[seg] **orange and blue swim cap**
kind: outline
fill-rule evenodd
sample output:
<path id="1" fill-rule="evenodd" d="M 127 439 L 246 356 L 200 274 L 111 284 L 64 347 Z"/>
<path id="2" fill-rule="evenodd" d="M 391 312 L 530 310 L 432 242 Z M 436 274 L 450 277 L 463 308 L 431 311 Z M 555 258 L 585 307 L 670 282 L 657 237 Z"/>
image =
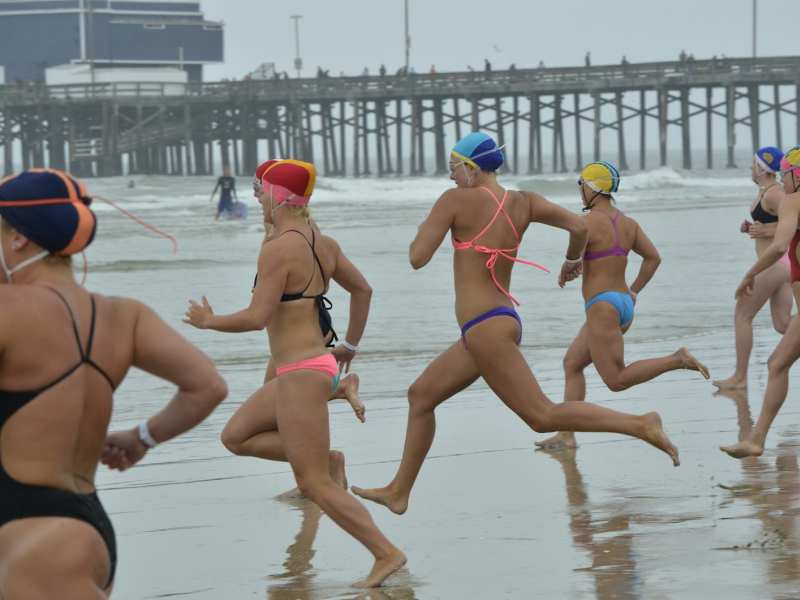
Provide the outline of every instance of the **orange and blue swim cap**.
<path id="1" fill-rule="evenodd" d="M 497 144 L 491 137 L 484 133 L 478 132 L 473 132 L 462 138 L 453 148 L 452 154 L 466 163 L 478 167 L 487 171 L 495 171 L 501 167 L 504 161 L 504 156 Z"/>
<path id="2" fill-rule="evenodd" d="M 74 177 L 64 172 L 48 169 L 32 169 L 0 180 L 0 217 L 22 234 L 39 246 L 57 256 L 68 256 L 82 251 L 92 242 L 97 228 L 97 218 L 88 206 L 91 201 L 84 185 Z"/>
<path id="3" fill-rule="evenodd" d="M 619 188 L 620 175 L 616 168 L 609 163 L 601 161 L 591 163 L 584 167 L 580 174 L 580 180 L 588 184 L 589 187 L 595 191 L 603 194 L 610 195 L 617 192 Z"/>
<path id="4" fill-rule="evenodd" d="M 289 205 L 300 206 L 307 206 L 315 186 L 316 176 L 316 170 L 313 164 L 291 159 L 276 161 L 267 168 L 262 177 L 262 186 L 266 190 L 265 184 L 270 186 L 272 198 L 279 204 L 285 203 Z"/>

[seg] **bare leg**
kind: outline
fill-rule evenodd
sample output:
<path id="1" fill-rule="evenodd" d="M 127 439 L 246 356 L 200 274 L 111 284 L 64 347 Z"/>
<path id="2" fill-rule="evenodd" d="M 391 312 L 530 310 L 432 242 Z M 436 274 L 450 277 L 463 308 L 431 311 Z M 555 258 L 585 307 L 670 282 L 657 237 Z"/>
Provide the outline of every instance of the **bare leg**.
<path id="1" fill-rule="evenodd" d="M 800 357 L 800 318 L 796 313 L 792 318 L 788 329 L 770 357 L 768 362 L 769 374 L 764 400 L 758 420 L 751 433 L 740 442 L 720 449 L 735 458 L 742 458 L 750 456 L 759 456 L 763 454 L 765 442 L 769 429 L 787 396 L 789 381 L 789 371 L 791 367 Z"/>
<path id="2" fill-rule="evenodd" d="M 782 264 L 776 264 L 758 275 L 755 280 L 752 296 L 746 300 L 737 300 L 734 317 L 735 329 L 736 365 L 734 373 L 729 379 L 711 382 L 720 389 L 735 389 L 747 387 L 747 377 L 749 362 L 753 344 L 753 336 L 752 321 L 769 299 L 771 303 L 771 308 L 778 309 L 773 311 L 773 321 L 777 330 L 782 321 L 781 312 L 785 311 L 788 327 L 788 315 L 791 310 L 791 289 L 786 290 L 789 298 L 784 298 L 780 293 L 776 308 L 771 297 L 787 283 L 787 270 Z M 784 304 L 788 300 L 788 311 Z"/>
<path id="3" fill-rule="evenodd" d="M 707 368 L 693 357 L 687 348 L 681 348 L 674 354 L 659 358 L 636 361 L 626 366 L 624 360 L 624 349 L 623 334 L 619 324 L 619 313 L 610 303 L 600 301 L 594 304 L 587 310 L 587 328 L 591 355 L 596 368 L 604 382 L 611 391 L 618 392 L 647 381 L 667 372 L 680 369 L 698 370 L 707 380 L 709 377 Z"/>
<path id="4" fill-rule="evenodd" d="M 301 370 L 284 374 L 279 381 L 277 412 L 280 434 L 286 453 L 301 491 L 314 502 L 336 523 L 365 546 L 375 556 L 375 563 L 368 577 L 354 586 L 359 587 L 377 587 L 387 577 L 405 564 L 406 558 L 402 552 L 389 542 L 377 528 L 365 507 L 332 480 L 328 471 L 329 438 L 328 412 L 326 403 L 330 388 L 330 379 L 323 374 L 312 370 Z"/>
<path id="5" fill-rule="evenodd" d="M 278 429 L 276 412 L 278 381 L 275 379 L 258 390 L 242 404 L 226 425 L 221 435 L 222 444 L 232 453 L 241 456 L 250 456 L 270 460 L 284 462 L 288 460 L 285 453 Z M 347 489 L 344 455 L 338 451 L 330 451 L 329 456 L 329 471 L 332 479 L 344 489 Z M 295 489 L 277 496 L 281 500 L 303 497 L 299 490 Z"/>
<path id="6" fill-rule="evenodd" d="M 35 517 L 9 522 L 0 529 L 0 595 L 7 600 L 37 598 L 53 598 L 98 600 L 107 598 L 113 587 L 113 582 L 106 588 L 111 568 L 108 550 L 99 533 L 90 525 L 76 519 L 56 517 Z"/>
<path id="7" fill-rule="evenodd" d="M 586 323 L 584 324 L 566 353 L 563 363 L 565 374 L 565 388 L 564 401 L 584 401 L 586 394 L 586 382 L 583 370 L 592 363 Z M 541 442 L 534 442 L 537 447 L 554 449 L 578 447 L 573 431 L 563 431 Z"/>
<path id="8" fill-rule="evenodd" d="M 778 264 L 786 274 L 785 282 L 776 289 L 770 297 L 770 311 L 774 328 L 779 333 L 784 335 L 788 327 L 791 317 L 791 313 L 793 306 L 793 299 L 788 271 L 782 264 Z"/>
<path id="9" fill-rule="evenodd" d="M 496 318 L 485 321 L 475 326 L 467 332 L 467 341 L 476 366 L 487 383 L 502 401 L 536 432 L 573 431 L 611 432 L 637 437 L 663 451 L 672 458 L 674 466 L 679 466 L 678 453 L 664 432 L 659 415 L 655 413 L 637 416 L 611 410 L 585 402 L 566 402 L 556 405 L 543 393 L 528 365 L 516 345 L 519 329 L 513 321 Z M 595 342 L 591 339 L 592 329 L 589 325 L 590 345 Z"/>
<path id="10" fill-rule="evenodd" d="M 477 380 L 479 373 L 470 354 L 465 351 L 461 342 L 457 342 L 435 359 L 411 386 L 408 393 L 409 411 L 406 439 L 401 464 L 395 477 L 387 487 L 374 489 L 363 489 L 353 486 L 352 491 L 363 498 L 384 505 L 396 514 L 406 513 L 411 490 L 433 442 L 436 426 L 434 409 L 443 402 L 469 386 Z"/>

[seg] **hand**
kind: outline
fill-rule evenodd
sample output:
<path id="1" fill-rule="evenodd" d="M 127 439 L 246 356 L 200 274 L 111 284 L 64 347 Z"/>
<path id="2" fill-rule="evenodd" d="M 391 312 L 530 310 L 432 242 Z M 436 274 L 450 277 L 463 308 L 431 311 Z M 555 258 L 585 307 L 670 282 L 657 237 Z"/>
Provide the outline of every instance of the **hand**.
<path id="1" fill-rule="evenodd" d="M 752 223 L 747 220 L 745 220 L 742 224 L 739 230 L 743 233 L 749 233 Z"/>
<path id="2" fill-rule="evenodd" d="M 748 233 L 751 239 L 759 238 L 774 237 L 774 230 L 766 228 L 762 223 L 756 221 L 750 225 Z"/>
<path id="3" fill-rule="evenodd" d="M 583 268 L 583 260 L 576 263 L 570 263 L 564 262 L 561 269 L 561 272 L 558 279 L 558 285 L 562 288 L 564 288 L 566 283 L 575 280 L 582 274 Z"/>
<path id="4" fill-rule="evenodd" d="M 753 290 L 755 277 L 746 275 L 738 287 L 735 294 L 735 299 L 744 301 L 748 300 Z"/>
<path id="5" fill-rule="evenodd" d="M 149 449 L 139 438 L 138 429 L 115 432 L 108 434 L 106 440 L 101 457 L 102 464 L 108 465 L 109 469 L 116 469 L 121 471 L 125 471 L 141 460 Z"/>
<path id="6" fill-rule="evenodd" d="M 187 318 L 182 321 L 201 329 L 207 329 L 214 314 L 205 296 L 202 296 L 202 306 L 192 300 L 189 300 L 190 304 L 189 310 L 185 312 Z"/>
<path id="7" fill-rule="evenodd" d="M 213 201 L 213 194 L 209 199 L 209 203 Z"/>
<path id="8" fill-rule="evenodd" d="M 356 352 L 348 349 L 342 345 L 338 345 L 331 351 L 339 366 L 339 372 L 349 373 L 350 363 L 356 357 Z"/>

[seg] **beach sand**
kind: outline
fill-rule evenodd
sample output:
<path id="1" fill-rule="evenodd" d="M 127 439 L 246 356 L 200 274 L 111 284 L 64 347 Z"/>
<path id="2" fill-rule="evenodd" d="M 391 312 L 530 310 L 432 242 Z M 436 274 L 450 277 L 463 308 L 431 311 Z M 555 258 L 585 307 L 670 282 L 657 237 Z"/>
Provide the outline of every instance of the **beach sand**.
<path id="1" fill-rule="evenodd" d="M 231 456 L 218 441 L 222 427 L 241 402 L 260 385 L 268 357 L 265 333 L 230 335 L 193 330 L 178 322 L 189 299 L 206 293 L 216 312 L 230 312 L 246 305 L 261 231 L 257 221 L 219 224 L 212 237 L 203 204 L 154 223 L 178 234 L 182 249 L 177 258 L 166 258 L 160 245 L 106 212 L 108 231 L 130 239 L 120 245 L 101 230 L 90 258 L 90 289 L 132 295 L 152 304 L 173 325 L 212 356 L 231 387 L 229 398 L 205 423 L 183 437 L 154 449 L 138 467 L 122 474 L 100 469 L 97 488 L 118 532 L 119 562 L 114 598 L 280 599 L 371 599 L 618 598 L 793 598 L 800 587 L 797 526 L 800 503 L 800 427 L 795 399 L 800 381 L 794 373 L 787 402 L 773 427 L 763 458 L 735 461 L 717 449 L 736 441 L 758 415 L 766 382 L 766 360 L 778 340 L 766 311 L 757 318 L 749 394 L 722 396 L 695 372 L 677 371 L 617 395 L 608 391 L 592 368 L 587 370 L 588 400 L 633 414 L 659 410 L 668 433 L 681 452 L 681 467 L 673 468 L 667 456 L 641 442 L 610 434 L 578 434 L 579 449 L 559 452 L 536 450 L 532 442 L 549 436 L 532 433 L 480 382 L 437 409 L 437 436 L 403 517 L 365 502 L 381 530 L 408 555 L 408 565 L 373 592 L 348 587 L 368 574 L 372 556 L 308 501 L 276 502 L 273 497 L 295 486 L 289 465 Z M 354 202 L 337 208 L 323 204 L 315 215 L 367 275 L 376 291 L 368 331 L 354 366 L 361 377 L 367 422 L 361 425 L 345 402 L 330 403 L 332 446 L 346 453 L 349 483 L 363 488 L 387 485 L 400 463 L 407 412 L 405 390 L 433 357 L 456 339 L 449 251 L 443 250 L 427 269 L 414 274 L 407 265 L 406 247 L 432 199 L 426 205 L 394 203 L 385 213 L 368 214 Z M 711 368 L 712 379 L 733 373 L 732 292 L 753 257 L 752 245 L 737 233 L 751 190 L 740 197 L 623 208 L 640 221 L 663 253 L 663 266 L 641 297 L 626 347 L 626 360 L 666 355 L 684 344 Z M 559 291 L 552 276 L 516 267 L 512 293 L 523 301 L 523 352 L 547 395 L 559 402 L 563 393 L 562 356 L 584 319 L 579 287 Z M 117 394 L 113 428 L 132 425 L 164 405 L 172 388 L 134 371 Z M 539 227 L 530 231 L 519 256 L 557 267 L 567 238 Z M 347 310 L 342 294 L 334 291 L 334 325 L 344 334 Z"/>

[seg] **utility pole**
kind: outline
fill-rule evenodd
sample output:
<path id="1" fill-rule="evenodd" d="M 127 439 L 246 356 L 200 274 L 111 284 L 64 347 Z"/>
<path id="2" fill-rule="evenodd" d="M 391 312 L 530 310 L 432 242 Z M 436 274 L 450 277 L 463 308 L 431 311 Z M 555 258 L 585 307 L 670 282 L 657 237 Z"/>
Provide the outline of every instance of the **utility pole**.
<path id="1" fill-rule="evenodd" d="M 409 0 L 404 0 L 405 14 L 405 70 L 407 74 L 409 71 L 409 61 L 410 47 L 411 39 L 409 33 L 408 1 Z"/>
<path id="2" fill-rule="evenodd" d="M 757 4 L 756 0 L 753 0 L 753 59 L 755 59 L 757 55 L 757 47 L 756 43 L 757 39 Z"/>
<path id="3" fill-rule="evenodd" d="M 302 60 L 300 57 L 299 34 L 299 21 L 302 17 L 302 15 L 293 15 L 289 17 L 295 20 L 296 53 L 296 57 L 294 62 L 294 66 L 297 73 L 298 80 L 301 76 L 302 64 Z"/>

